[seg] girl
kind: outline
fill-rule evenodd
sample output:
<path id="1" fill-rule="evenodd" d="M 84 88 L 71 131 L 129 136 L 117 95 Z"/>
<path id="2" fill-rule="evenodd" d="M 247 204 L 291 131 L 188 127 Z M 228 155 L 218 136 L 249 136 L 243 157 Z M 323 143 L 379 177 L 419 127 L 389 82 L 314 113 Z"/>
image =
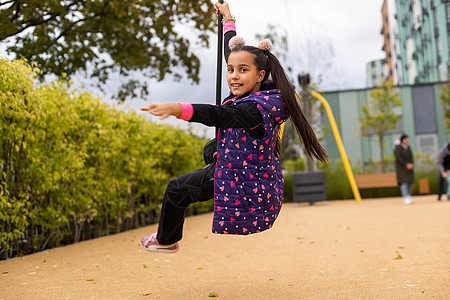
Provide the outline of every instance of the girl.
<path id="1" fill-rule="evenodd" d="M 327 154 L 318 142 L 296 99 L 294 89 L 278 60 L 271 52 L 272 48 L 270 41 L 266 40 L 260 43 L 259 47 L 246 46 L 242 38 L 236 37 L 235 20 L 231 15 L 228 3 L 215 3 L 216 9 L 224 15 L 225 55 L 227 63 L 227 80 L 231 93 L 224 100 L 221 106 L 202 104 L 170 103 L 160 104 L 152 104 L 141 109 L 163 119 L 172 116 L 191 122 L 196 122 L 218 127 L 218 138 L 205 146 L 205 160 L 208 165 L 202 169 L 181 176 L 170 181 L 166 189 L 157 233 L 141 238 L 141 246 L 150 251 L 174 253 L 179 249 L 178 242 L 182 236 L 185 209 L 193 202 L 204 201 L 214 198 L 214 213 L 212 227 L 213 233 L 243 235 L 260 232 L 271 227 L 278 215 L 282 204 L 284 183 L 279 158 L 281 141 L 279 135 L 279 126 L 289 118 L 303 141 L 307 154 L 322 161 L 327 161 Z M 267 80 L 270 74 L 273 81 Z"/>

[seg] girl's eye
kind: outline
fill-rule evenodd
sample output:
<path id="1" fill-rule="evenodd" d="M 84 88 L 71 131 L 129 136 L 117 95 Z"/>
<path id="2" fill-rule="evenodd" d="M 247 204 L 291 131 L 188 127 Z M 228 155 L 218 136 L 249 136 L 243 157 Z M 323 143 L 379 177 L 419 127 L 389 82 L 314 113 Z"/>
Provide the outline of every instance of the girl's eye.
<path id="1" fill-rule="evenodd" d="M 229 67 L 228 72 L 233 72 L 234 70 L 230 68 Z"/>
<path id="2" fill-rule="evenodd" d="M 248 70 L 245 68 L 243 68 L 242 67 L 241 72 L 246 72 Z"/>

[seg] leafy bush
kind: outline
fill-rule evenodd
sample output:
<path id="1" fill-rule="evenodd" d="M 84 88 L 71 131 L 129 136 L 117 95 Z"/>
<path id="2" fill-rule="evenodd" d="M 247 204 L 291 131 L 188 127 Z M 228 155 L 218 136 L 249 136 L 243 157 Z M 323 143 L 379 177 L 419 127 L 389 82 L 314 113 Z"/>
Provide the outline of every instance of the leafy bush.
<path id="1" fill-rule="evenodd" d="M 134 228 L 153 223 L 158 220 L 163 193 L 169 179 L 201 167 L 204 140 L 168 126 L 159 126 L 134 112 L 127 113 L 115 109 L 88 93 L 71 89 L 69 83 L 58 81 L 47 84 L 36 84 L 35 77 L 39 71 L 36 67 L 21 60 L 11 61 L 0 59 L 0 236 L 0 255 L 5 259 L 14 256 Z"/>
<path id="2" fill-rule="evenodd" d="M 440 97 L 441 99 L 441 103 L 443 111 L 443 116 L 447 130 L 447 134 L 449 134 L 450 132 L 450 82 L 446 82 L 448 83 L 443 84 L 440 86 L 441 92 Z"/>

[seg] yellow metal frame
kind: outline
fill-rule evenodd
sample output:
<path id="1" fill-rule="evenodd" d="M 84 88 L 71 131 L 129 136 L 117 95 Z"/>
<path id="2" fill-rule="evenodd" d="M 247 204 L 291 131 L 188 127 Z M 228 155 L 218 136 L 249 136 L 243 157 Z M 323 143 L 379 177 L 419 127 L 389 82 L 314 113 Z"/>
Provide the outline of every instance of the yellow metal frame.
<path id="1" fill-rule="evenodd" d="M 361 197 L 355 181 L 355 179 L 343 145 L 332 111 L 328 103 L 325 98 L 316 92 L 312 90 L 311 95 L 320 101 L 324 107 L 326 112 L 337 144 L 344 166 L 349 181 L 356 201 L 361 204 Z"/>
<path id="2" fill-rule="evenodd" d="M 330 122 L 331 127 L 343 162 L 346 173 L 354 195 L 355 199 L 357 203 L 361 203 L 361 197 L 349 162 L 340 136 L 338 128 L 331 109 L 326 99 L 316 92 L 312 90 L 311 95 L 320 101 L 324 107 Z M 280 132 L 280 136 L 283 136 L 284 126 L 283 122 Z"/>

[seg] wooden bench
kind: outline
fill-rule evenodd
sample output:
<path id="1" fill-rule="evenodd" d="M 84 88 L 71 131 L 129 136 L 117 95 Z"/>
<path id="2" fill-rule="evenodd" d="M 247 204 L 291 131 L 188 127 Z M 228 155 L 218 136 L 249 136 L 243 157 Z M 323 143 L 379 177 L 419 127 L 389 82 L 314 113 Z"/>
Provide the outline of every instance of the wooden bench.
<path id="1" fill-rule="evenodd" d="M 359 189 L 370 188 L 394 187 L 398 187 L 396 173 L 377 173 L 375 174 L 371 174 L 355 175 L 355 178 L 356 184 Z"/>

